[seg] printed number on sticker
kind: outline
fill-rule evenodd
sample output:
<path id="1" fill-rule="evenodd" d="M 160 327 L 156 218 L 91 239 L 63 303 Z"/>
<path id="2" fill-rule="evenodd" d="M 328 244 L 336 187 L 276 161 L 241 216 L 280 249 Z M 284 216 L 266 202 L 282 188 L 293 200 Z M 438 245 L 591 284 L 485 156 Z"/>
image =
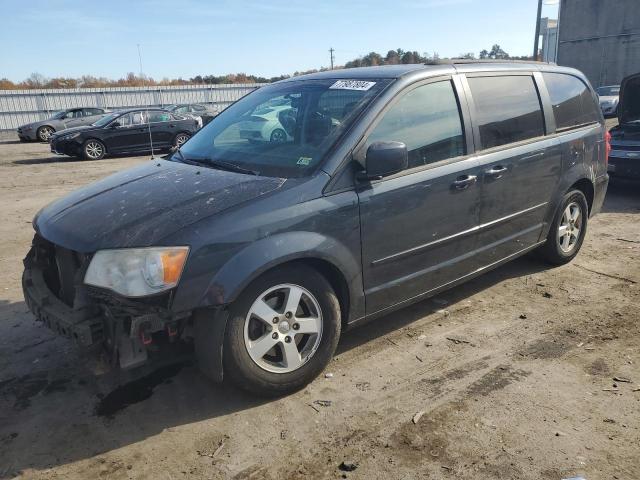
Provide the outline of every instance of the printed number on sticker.
<path id="1" fill-rule="evenodd" d="M 353 90 L 366 91 L 370 89 L 377 82 L 354 80 L 339 80 L 329 87 L 331 89 L 340 89 Z"/>

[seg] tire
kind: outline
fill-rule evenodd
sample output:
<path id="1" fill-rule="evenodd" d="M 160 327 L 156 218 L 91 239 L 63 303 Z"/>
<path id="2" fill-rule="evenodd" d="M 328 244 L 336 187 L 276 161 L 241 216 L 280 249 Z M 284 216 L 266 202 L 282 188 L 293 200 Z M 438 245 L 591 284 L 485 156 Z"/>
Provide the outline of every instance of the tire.
<path id="1" fill-rule="evenodd" d="M 98 140 L 94 139 L 89 139 L 83 144 L 82 151 L 82 157 L 87 160 L 99 160 L 103 158 L 106 153 L 106 149 L 103 143 Z"/>
<path id="2" fill-rule="evenodd" d="M 571 261 L 579 252 L 587 232 L 588 216 L 588 204 L 585 196 L 580 190 L 571 190 L 564 196 L 550 229 L 545 243 L 541 247 L 539 252 L 544 260 L 553 265 L 562 265 Z"/>
<path id="3" fill-rule="evenodd" d="M 272 132 L 270 136 L 270 142 L 275 143 L 282 143 L 286 142 L 287 138 L 287 134 L 284 130 L 280 128 L 275 128 Z"/>
<path id="4" fill-rule="evenodd" d="M 180 147 L 189 140 L 190 136 L 189 134 L 182 132 L 177 134 L 175 138 L 173 143 L 174 147 Z"/>
<path id="5" fill-rule="evenodd" d="M 327 280 L 316 271 L 304 265 L 289 265 L 268 272 L 250 284 L 230 307 L 223 349 L 223 364 L 225 377 L 238 387 L 254 394 L 268 397 L 279 396 L 299 390 L 318 376 L 330 361 L 337 346 L 341 330 L 340 307 L 335 293 Z M 291 300 L 297 306 L 291 316 L 285 311 L 290 292 L 301 294 L 299 301 Z M 273 346 L 262 355 L 262 349 Z M 262 319 L 256 315 L 256 311 L 260 312 Z"/>
<path id="6" fill-rule="evenodd" d="M 46 126 L 43 126 L 39 127 L 36 133 L 39 140 L 43 142 L 48 142 L 48 141 L 51 136 L 55 131 L 53 127 L 45 125 Z"/>

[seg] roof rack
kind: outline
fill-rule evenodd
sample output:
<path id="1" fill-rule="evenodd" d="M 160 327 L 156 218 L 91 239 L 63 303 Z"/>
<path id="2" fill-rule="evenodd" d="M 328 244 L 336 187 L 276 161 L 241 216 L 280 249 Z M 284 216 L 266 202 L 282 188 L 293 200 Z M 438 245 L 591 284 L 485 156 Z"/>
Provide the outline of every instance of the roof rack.
<path id="1" fill-rule="evenodd" d="M 548 62 L 533 60 L 526 60 L 504 59 L 457 59 L 439 59 L 435 61 L 430 62 L 426 62 L 425 65 L 452 64 L 482 64 L 486 63 L 490 64 L 495 63 L 510 63 L 529 64 L 533 63 L 549 65 L 556 65 L 556 62 Z"/>

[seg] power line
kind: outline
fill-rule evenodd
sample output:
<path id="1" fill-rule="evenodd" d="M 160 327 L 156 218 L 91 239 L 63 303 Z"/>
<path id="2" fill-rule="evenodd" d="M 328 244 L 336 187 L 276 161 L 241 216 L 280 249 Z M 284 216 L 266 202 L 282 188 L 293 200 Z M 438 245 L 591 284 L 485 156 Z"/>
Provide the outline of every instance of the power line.
<path id="1" fill-rule="evenodd" d="M 334 54 L 335 50 L 332 46 L 329 50 L 330 56 L 330 60 L 331 70 L 335 69 L 334 68 Z"/>

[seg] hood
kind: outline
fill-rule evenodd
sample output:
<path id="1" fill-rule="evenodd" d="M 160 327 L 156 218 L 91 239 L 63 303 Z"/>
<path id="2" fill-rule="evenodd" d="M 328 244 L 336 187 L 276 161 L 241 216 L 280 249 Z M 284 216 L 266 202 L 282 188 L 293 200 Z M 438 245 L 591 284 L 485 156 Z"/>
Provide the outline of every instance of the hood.
<path id="1" fill-rule="evenodd" d="M 618 97 L 619 98 L 616 94 L 615 96 L 599 96 L 599 101 L 600 103 L 609 102 L 614 102 L 618 101 Z"/>
<path id="2" fill-rule="evenodd" d="M 620 90 L 618 112 L 618 118 L 620 125 L 631 124 L 631 123 L 640 127 L 640 72 L 626 77 L 622 80 Z"/>
<path id="3" fill-rule="evenodd" d="M 30 128 L 34 129 L 39 127 L 45 124 L 50 123 L 49 120 L 43 120 L 41 121 L 33 122 L 22 125 L 17 128 L 22 129 Z"/>
<path id="4" fill-rule="evenodd" d="M 48 205 L 39 212 L 34 220 L 34 227 L 39 234 L 51 242 L 69 249 L 86 253 L 108 248 L 139 247 L 156 245 L 165 237 L 186 226 L 239 204 L 252 200 L 278 189 L 284 185 L 286 179 L 248 175 L 206 168 L 164 160 L 154 160 L 137 167 L 115 174 L 72 193 Z"/>
<path id="5" fill-rule="evenodd" d="M 73 127 L 64 129 L 54 133 L 51 138 L 56 137 L 65 136 L 75 132 L 84 131 L 100 128 L 101 127 L 95 127 L 92 125 L 82 125 L 84 126 Z"/>

